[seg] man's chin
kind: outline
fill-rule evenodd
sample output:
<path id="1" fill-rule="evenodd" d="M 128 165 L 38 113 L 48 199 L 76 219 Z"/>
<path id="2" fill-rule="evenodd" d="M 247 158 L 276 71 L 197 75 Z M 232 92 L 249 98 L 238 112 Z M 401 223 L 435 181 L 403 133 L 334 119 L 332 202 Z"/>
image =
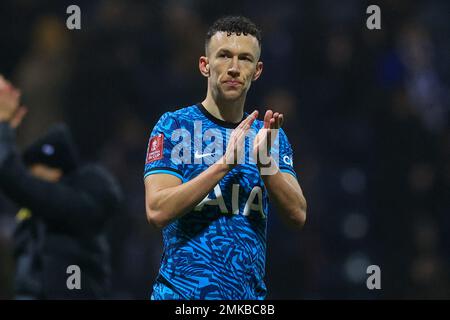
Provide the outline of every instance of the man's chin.
<path id="1" fill-rule="evenodd" d="M 235 101 L 241 99 L 243 92 L 240 90 L 236 90 L 234 91 L 230 91 L 222 92 L 222 96 L 223 100 L 230 101 Z"/>

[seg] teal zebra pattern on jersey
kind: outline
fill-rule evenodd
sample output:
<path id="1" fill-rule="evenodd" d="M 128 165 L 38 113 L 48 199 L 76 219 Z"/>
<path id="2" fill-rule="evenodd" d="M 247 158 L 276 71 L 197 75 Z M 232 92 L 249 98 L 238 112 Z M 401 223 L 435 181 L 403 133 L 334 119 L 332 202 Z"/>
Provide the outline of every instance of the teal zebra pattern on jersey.
<path id="1" fill-rule="evenodd" d="M 160 269 L 153 288 L 151 299 L 229 299 L 233 300 L 250 299 L 265 299 L 267 292 L 265 282 L 266 238 L 268 207 L 268 194 L 257 168 L 250 160 L 246 160 L 228 173 L 201 203 L 192 211 L 163 228 L 163 252 Z M 144 177 L 154 174 L 170 174 L 177 177 L 184 183 L 196 177 L 222 156 L 231 132 L 237 125 L 214 118 L 201 104 L 198 104 L 163 114 L 151 133 L 147 153 Z M 289 173 L 296 176 L 292 162 L 293 152 L 284 132 L 281 128 L 271 154 L 277 161 L 280 171 Z M 251 139 L 246 139 L 245 159 L 251 158 Z M 256 134 L 263 125 L 262 121 L 256 120 L 251 128 Z"/>

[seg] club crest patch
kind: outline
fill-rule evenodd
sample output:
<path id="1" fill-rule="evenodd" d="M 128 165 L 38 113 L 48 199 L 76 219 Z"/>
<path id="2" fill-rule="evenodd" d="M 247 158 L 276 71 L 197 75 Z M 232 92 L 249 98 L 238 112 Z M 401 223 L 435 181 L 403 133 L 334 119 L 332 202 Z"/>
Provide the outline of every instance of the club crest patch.
<path id="1" fill-rule="evenodd" d="M 147 150 L 146 164 L 150 163 L 154 161 L 159 160 L 163 158 L 163 151 L 164 135 L 162 134 L 157 134 L 159 135 L 150 138 Z"/>

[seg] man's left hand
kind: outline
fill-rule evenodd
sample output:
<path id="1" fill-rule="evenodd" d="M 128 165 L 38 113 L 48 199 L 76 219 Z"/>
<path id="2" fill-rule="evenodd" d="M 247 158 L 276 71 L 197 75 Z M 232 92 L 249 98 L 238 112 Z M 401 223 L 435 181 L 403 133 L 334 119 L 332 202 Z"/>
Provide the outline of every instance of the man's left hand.
<path id="1" fill-rule="evenodd" d="M 255 138 L 253 148 L 253 154 L 256 160 L 258 168 L 269 166 L 272 165 L 272 160 L 270 154 L 271 149 L 278 134 L 278 130 L 281 128 L 284 119 L 283 114 L 276 112 L 275 113 L 271 110 L 267 110 L 265 114 L 264 119 L 264 127 L 260 129 L 258 133 Z"/>

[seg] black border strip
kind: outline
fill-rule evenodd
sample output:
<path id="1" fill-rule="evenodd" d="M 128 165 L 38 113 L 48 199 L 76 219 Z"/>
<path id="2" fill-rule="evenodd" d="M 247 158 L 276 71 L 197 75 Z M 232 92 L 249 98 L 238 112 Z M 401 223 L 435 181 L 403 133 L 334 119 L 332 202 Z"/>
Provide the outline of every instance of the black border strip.
<path id="1" fill-rule="evenodd" d="M 224 121 L 215 117 L 206 110 L 202 103 L 197 103 L 196 105 L 199 110 L 210 120 L 218 125 L 226 128 L 230 128 L 234 129 L 235 128 L 245 119 L 246 115 L 246 114 L 244 111 L 243 118 L 237 123 L 235 123 Z"/>

